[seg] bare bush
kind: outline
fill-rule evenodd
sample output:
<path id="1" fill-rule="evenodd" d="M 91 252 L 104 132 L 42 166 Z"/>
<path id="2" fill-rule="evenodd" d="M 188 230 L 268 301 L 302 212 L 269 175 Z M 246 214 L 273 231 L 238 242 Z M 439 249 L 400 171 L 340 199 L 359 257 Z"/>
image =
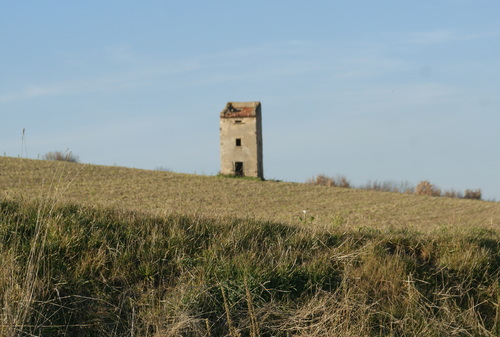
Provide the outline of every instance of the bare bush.
<path id="1" fill-rule="evenodd" d="M 42 158 L 45 160 L 56 161 L 64 161 L 78 163 L 79 159 L 77 155 L 76 157 L 72 152 L 52 151 L 54 152 L 49 152 L 45 154 Z"/>
<path id="2" fill-rule="evenodd" d="M 424 180 L 426 181 L 422 181 L 416 186 L 415 190 L 415 194 L 420 195 L 437 196 L 441 196 L 441 190 L 434 185 L 430 183 L 431 182 Z"/>
<path id="3" fill-rule="evenodd" d="M 466 191 L 465 189 L 465 193 L 463 197 L 463 198 L 468 199 L 470 199 L 481 200 L 482 194 L 480 189 L 472 190 L 467 189 Z"/>
<path id="4" fill-rule="evenodd" d="M 422 195 L 436 196 L 440 196 L 452 198 L 459 198 L 470 199 L 481 200 L 482 195 L 480 189 L 472 190 L 468 189 L 463 193 L 454 189 L 450 190 L 441 191 L 438 187 L 432 184 L 428 181 L 421 181 L 415 189 L 415 194 Z"/>
<path id="5" fill-rule="evenodd" d="M 311 178 L 306 181 L 307 184 L 334 187 L 350 188 L 351 186 L 349 182 L 345 176 L 340 175 L 336 177 L 330 177 L 323 174 L 320 174 L 315 177 Z"/>

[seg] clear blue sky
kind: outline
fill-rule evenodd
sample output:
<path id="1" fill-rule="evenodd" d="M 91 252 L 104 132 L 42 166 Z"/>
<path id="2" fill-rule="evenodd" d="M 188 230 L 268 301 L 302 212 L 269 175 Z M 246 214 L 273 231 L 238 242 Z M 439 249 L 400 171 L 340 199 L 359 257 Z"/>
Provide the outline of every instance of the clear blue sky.
<path id="1" fill-rule="evenodd" d="M 264 169 L 266 178 L 301 182 L 317 174 L 344 175 L 356 186 L 372 181 L 407 181 L 414 184 L 426 179 L 444 189 L 481 188 L 484 198 L 500 200 L 500 19 L 500 0 L 457 0 L 249 1 L 12 1 L 0 0 L 0 151 L 7 156 L 37 158 L 50 151 L 68 149 L 88 163 L 152 169 L 162 166 L 180 172 L 213 175 L 219 172 L 219 113 L 228 101 L 261 101 L 263 109 Z"/>

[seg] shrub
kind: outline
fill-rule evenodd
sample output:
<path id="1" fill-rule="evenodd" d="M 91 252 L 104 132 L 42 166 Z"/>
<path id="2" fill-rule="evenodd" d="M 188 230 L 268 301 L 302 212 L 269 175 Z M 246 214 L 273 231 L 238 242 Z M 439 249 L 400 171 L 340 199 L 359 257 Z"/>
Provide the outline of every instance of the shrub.
<path id="1" fill-rule="evenodd" d="M 481 199 L 481 191 L 480 189 L 472 190 L 467 189 L 466 191 L 465 189 L 465 193 L 463 198 L 468 199 L 482 200 Z"/>
<path id="2" fill-rule="evenodd" d="M 320 174 L 315 177 L 311 178 L 306 181 L 307 184 L 334 187 L 350 188 L 351 186 L 349 182 L 345 176 L 329 177 L 323 174 Z"/>
<path id="3" fill-rule="evenodd" d="M 53 151 L 55 152 L 50 152 L 46 153 L 43 157 L 44 160 L 57 161 L 63 161 L 79 163 L 79 158 L 70 152 L 64 151 L 66 152 L 58 151 Z"/>
<path id="4" fill-rule="evenodd" d="M 467 189 L 463 194 L 459 191 L 455 190 L 448 190 L 442 191 L 436 186 L 432 184 L 428 181 L 421 181 L 415 189 L 415 194 L 422 195 L 436 196 L 440 196 L 452 198 L 459 198 L 470 199 L 481 200 L 482 195 L 480 189 L 472 190 Z"/>
<path id="5" fill-rule="evenodd" d="M 437 196 L 441 196 L 441 190 L 434 185 L 433 185 L 428 181 L 422 181 L 416 186 L 415 190 L 415 194 L 420 195 Z"/>

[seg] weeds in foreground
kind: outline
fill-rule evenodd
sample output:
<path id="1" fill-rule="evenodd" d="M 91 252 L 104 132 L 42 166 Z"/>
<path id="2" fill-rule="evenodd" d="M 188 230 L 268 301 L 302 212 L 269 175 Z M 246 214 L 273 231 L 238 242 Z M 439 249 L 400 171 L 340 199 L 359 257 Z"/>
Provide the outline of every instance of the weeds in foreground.
<path id="1" fill-rule="evenodd" d="M 205 218 L 193 216 L 171 215 L 158 217 L 106 209 L 87 208 L 72 204 L 53 204 L 49 207 L 21 201 L 3 200 L 0 204 L 0 276 L 0 299 L 4 308 L 0 313 L 0 335 L 89 336 L 348 336 L 470 335 L 493 336 L 500 334 L 499 313 L 500 285 L 500 232 L 490 229 L 449 230 L 426 234 L 400 229 L 365 231 L 346 228 L 341 225 L 325 228 L 314 227 L 310 224 L 289 225 L 231 218 Z"/>

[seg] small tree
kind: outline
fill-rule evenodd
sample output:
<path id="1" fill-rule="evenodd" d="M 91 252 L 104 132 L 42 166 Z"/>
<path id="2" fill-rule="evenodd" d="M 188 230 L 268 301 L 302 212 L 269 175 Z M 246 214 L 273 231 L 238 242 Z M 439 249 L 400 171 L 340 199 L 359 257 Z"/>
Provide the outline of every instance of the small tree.
<path id="1" fill-rule="evenodd" d="M 54 151 L 55 152 L 50 152 L 46 153 L 43 157 L 44 160 L 57 161 L 64 161 L 77 163 L 79 162 L 79 158 L 70 152 Z"/>

